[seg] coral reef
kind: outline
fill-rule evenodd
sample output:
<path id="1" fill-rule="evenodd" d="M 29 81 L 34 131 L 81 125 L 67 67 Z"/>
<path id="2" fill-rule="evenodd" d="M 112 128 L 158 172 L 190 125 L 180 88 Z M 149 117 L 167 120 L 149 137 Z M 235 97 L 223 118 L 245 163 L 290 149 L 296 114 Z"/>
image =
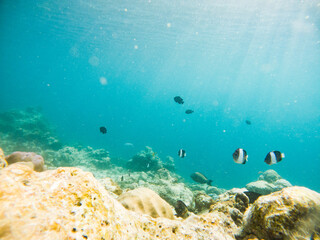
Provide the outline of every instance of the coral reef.
<path id="1" fill-rule="evenodd" d="M 50 166 L 85 166 L 88 168 L 92 167 L 93 168 L 105 169 L 110 167 L 111 165 L 109 154 L 109 152 L 103 149 L 94 149 L 90 146 L 84 147 L 79 146 L 77 147 L 65 146 L 57 151 L 49 150 L 43 151 L 43 155 L 46 160 L 46 164 Z"/>
<path id="2" fill-rule="evenodd" d="M 25 110 L 14 110 L 6 112 L 0 114 L 0 132 L 1 136 L 0 141 L 0 145 L 5 147 L 5 151 L 12 152 L 17 150 L 22 151 L 30 151 L 40 153 L 44 149 L 49 149 L 56 150 L 62 147 L 62 145 L 54 133 L 53 129 L 47 121 L 39 109 L 33 108 L 28 108 Z"/>
<path id="3" fill-rule="evenodd" d="M 141 151 L 135 155 L 128 161 L 126 165 L 128 169 L 130 169 L 134 171 L 156 171 L 159 169 L 164 167 L 170 170 L 175 170 L 174 161 L 173 157 L 167 156 L 166 161 L 167 162 L 163 163 L 157 154 L 153 151 L 151 147 L 146 146 L 144 150 Z"/>
<path id="4" fill-rule="evenodd" d="M 222 213 L 214 212 L 201 216 L 193 215 L 184 220 L 161 218 L 153 218 L 147 215 L 127 210 L 105 190 L 105 189 L 91 174 L 76 168 L 59 168 L 55 170 L 49 170 L 42 172 L 36 172 L 28 167 L 15 163 L 1 170 L 0 179 L 0 235 L 2 240 L 29 239 L 45 240 L 68 239 L 152 239 L 156 238 L 163 239 L 207 239 L 218 240 L 223 239 L 230 240 L 234 239 L 234 224 Z"/>
<path id="5" fill-rule="evenodd" d="M 244 239 L 246 235 L 254 235 L 259 238 L 267 240 L 282 239 L 310 239 L 312 233 L 318 231 L 316 227 L 320 226 L 320 194 L 304 187 L 289 187 L 282 190 L 266 196 L 260 196 L 257 200 L 248 210 L 245 214 L 245 222 L 238 236 L 238 239 Z"/>
<path id="6" fill-rule="evenodd" d="M 173 219 L 173 214 L 172 207 L 155 192 L 147 188 L 136 188 L 138 189 L 131 190 L 121 195 L 118 200 L 124 207 L 128 209 L 139 213 L 146 214 L 155 218 L 160 217 L 168 218 L 169 219 Z"/>
<path id="7" fill-rule="evenodd" d="M 44 171 L 44 160 L 42 156 L 37 154 L 33 152 L 24 152 L 16 151 L 18 152 L 14 152 L 7 156 L 6 157 L 6 162 L 7 160 L 8 164 L 12 164 L 18 162 L 22 162 L 29 163 L 32 165 L 30 165 L 34 170 L 39 172 Z"/>
<path id="8" fill-rule="evenodd" d="M 258 193 L 264 195 L 270 194 L 270 193 L 278 191 L 286 187 L 291 187 L 292 185 L 286 180 L 281 178 L 281 176 L 273 170 L 267 170 L 259 176 L 259 180 L 254 182 L 248 183 L 245 187 L 250 191 Z"/>
<path id="9" fill-rule="evenodd" d="M 114 179 L 118 179 L 116 181 L 122 189 L 134 189 L 140 187 L 145 187 L 150 189 L 154 191 L 170 204 L 175 207 L 176 202 L 179 200 L 183 201 L 188 207 L 193 207 L 193 193 L 183 182 L 179 182 L 178 178 L 181 180 L 178 175 L 164 168 L 161 168 L 156 171 L 140 172 L 136 172 L 123 174 L 123 181 L 119 180 L 119 176 L 122 174 L 109 171 L 110 175 L 109 176 Z"/>
<path id="10" fill-rule="evenodd" d="M 245 189 L 233 189 L 222 194 L 214 201 L 203 190 L 193 193 L 183 183 L 178 182 L 179 177 L 165 168 L 159 169 L 155 172 L 141 173 L 137 172 L 124 174 L 126 170 L 116 167 L 113 173 L 117 175 L 118 184 L 106 176 L 98 181 L 92 174 L 73 167 L 65 167 L 41 172 L 37 172 L 19 162 L 0 169 L 0 236 L 1 240 L 30 239 L 150 239 L 156 238 L 163 239 L 209 239 L 218 240 L 223 239 L 230 240 L 239 239 L 243 240 L 252 239 L 308 239 L 312 236 L 314 240 L 319 237 L 320 213 L 320 194 L 303 187 L 289 187 L 266 196 L 260 196 L 253 204 L 249 205 L 249 199 L 244 193 Z M 190 191 L 190 195 L 185 199 L 192 198 L 188 205 L 193 205 L 195 212 L 205 212 L 199 215 L 189 212 L 182 218 L 178 218 L 173 215 L 173 208 L 181 196 L 173 196 L 175 187 L 181 191 Z M 174 189 L 170 195 L 165 195 L 172 201 L 171 206 L 153 191 L 145 188 L 140 188 L 125 192 L 121 195 L 122 190 L 119 185 L 132 186 L 134 180 L 140 185 L 154 186 L 173 185 L 159 190 Z M 104 175 L 112 170 L 106 169 L 96 173 Z M 282 181 L 282 178 L 271 178 L 273 182 Z M 0 150 L 0 159 L 4 157 Z M 220 191 L 214 187 L 211 191 Z M 124 206 L 134 211 L 127 210 Z"/>

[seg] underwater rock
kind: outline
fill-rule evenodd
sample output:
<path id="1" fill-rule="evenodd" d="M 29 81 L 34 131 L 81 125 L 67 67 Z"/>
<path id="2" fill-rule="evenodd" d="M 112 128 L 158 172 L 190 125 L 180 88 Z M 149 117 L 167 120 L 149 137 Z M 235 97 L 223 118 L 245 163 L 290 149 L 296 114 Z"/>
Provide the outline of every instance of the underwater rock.
<path id="1" fill-rule="evenodd" d="M 203 192 L 202 191 L 198 191 L 194 193 L 194 206 L 195 204 L 193 211 L 196 213 L 201 213 L 210 209 L 210 206 L 216 202 L 209 196 Z"/>
<path id="2" fill-rule="evenodd" d="M 5 158 L 3 150 L 0 148 L 0 169 L 1 169 L 8 166 L 8 164 Z"/>
<path id="3" fill-rule="evenodd" d="M 131 170 L 136 171 L 155 171 L 161 168 L 163 168 L 163 164 L 157 154 L 153 151 L 151 147 L 146 146 L 144 150 L 140 151 L 139 153 L 135 155 L 127 162 L 126 167 Z"/>
<path id="4" fill-rule="evenodd" d="M 20 162 L 27 163 L 27 164 L 31 163 L 31 165 L 29 165 L 32 169 L 38 172 L 44 171 L 44 161 L 43 157 L 33 152 L 23 152 L 17 151 L 5 157 L 9 165 L 15 163 Z"/>
<path id="5" fill-rule="evenodd" d="M 250 191 L 258 193 L 264 195 L 270 194 L 270 193 L 278 191 L 286 187 L 291 187 L 292 185 L 286 180 L 281 178 L 281 177 L 278 173 L 273 170 L 270 169 L 261 174 L 258 181 L 252 182 L 246 185 L 246 188 Z"/>
<path id="6" fill-rule="evenodd" d="M 154 218 L 161 217 L 167 218 L 169 219 L 173 219 L 173 214 L 172 207 L 156 193 L 150 189 L 146 188 L 139 188 L 127 192 L 122 194 L 118 199 L 118 200 L 126 209 L 134 211 L 139 213 L 146 214 Z"/>
<path id="7" fill-rule="evenodd" d="M 40 153 L 44 149 L 59 150 L 62 146 L 61 142 L 58 139 L 52 127 L 45 118 L 39 109 L 35 108 L 28 108 L 25 110 L 13 110 L 6 112 L 0 114 L 0 145 L 5 147 L 7 151 L 12 152 L 18 149 L 21 151 L 31 151 Z"/>
<path id="8" fill-rule="evenodd" d="M 276 187 L 276 188 L 278 191 L 282 189 L 287 187 L 291 187 L 292 186 L 291 183 L 284 179 L 280 179 L 278 180 L 273 183 Z"/>
<path id="9" fill-rule="evenodd" d="M 206 184 L 199 184 L 191 183 L 193 184 L 188 184 L 188 187 L 193 191 L 202 191 L 209 195 L 214 195 L 216 196 L 225 193 L 226 191 L 227 190 L 223 189 L 213 186 L 210 186 Z"/>
<path id="10" fill-rule="evenodd" d="M 240 227 L 243 221 L 243 216 L 244 212 L 248 209 L 249 205 L 249 198 L 244 194 L 242 189 L 233 189 L 219 196 L 219 199 L 214 202 L 215 203 L 210 206 L 210 208 L 209 212 L 216 212 L 216 211 L 224 214 L 229 220 L 229 222 L 231 222 L 237 226 Z"/>
<path id="11" fill-rule="evenodd" d="M 258 180 L 263 180 L 269 183 L 273 183 L 278 180 L 281 179 L 281 176 L 275 171 L 271 169 L 269 170 L 268 170 L 263 173 L 259 176 Z"/>
<path id="12" fill-rule="evenodd" d="M 1 170 L 0 179 L 0 235 L 2 240 L 12 240 L 29 239 L 46 240 L 69 239 L 153 239 L 189 239 L 234 240 L 235 225 L 222 213 L 214 212 L 201 216 L 192 215 L 185 220 L 179 219 L 153 218 L 145 214 L 140 214 L 126 209 L 106 191 L 104 187 L 95 179 L 91 173 L 85 172 L 77 168 L 59 168 L 55 170 L 49 170 L 42 172 L 36 172 L 21 164 L 13 164 Z"/>
<path id="13" fill-rule="evenodd" d="M 256 236 L 260 239 L 270 240 L 281 239 L 310 239 L 311 235 L 318 230 L 316 229 L 320 224 L 320 194 L 304 187 L 288 187 L 280 191 L 264 196 L 259 197 L 251 207 L 246 211 L 244 218 L 244 224 L 236 239 L 247 239 L 246 236 L 252 234 Z"/>
<path id="14" fill-rule="evenodd" d="M 246 185 L 246 188 L 250 191 L 258 193 L 264 195 L 266 195 L 276 191 L 278 191 L 278 190 L 275 185 L 274 185 L 263 180 L 257 180 L 259 181 L 252 182 Z"/>

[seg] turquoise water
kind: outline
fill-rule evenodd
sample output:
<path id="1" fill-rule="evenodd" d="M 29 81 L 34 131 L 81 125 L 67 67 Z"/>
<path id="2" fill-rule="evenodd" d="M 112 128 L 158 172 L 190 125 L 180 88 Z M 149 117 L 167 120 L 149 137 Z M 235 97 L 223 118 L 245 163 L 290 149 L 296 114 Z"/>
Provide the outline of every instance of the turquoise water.
<path id="1" fill-rule="evenodd" d="M 14 108 L 23 109 L 30 106 L 41 107 L 45 115 L 56 128 L 61 139 L 66 143 L 80 143 L 109 150 L 111 155 L 127 159 L 148 145 L 163 158 L 167 155 L 174 156 L 178 172 L 187 179 L 192 172 L 200 171 L 213 181 L 214 185 L 225 188 L 242 187 L 258 177 L 258 172 L 273 169 L 293 184 L 305 186 L 320 192 L 320 78 L 320 1 L 251 1 L 247 0 L 233 1 L 156 1 L 152 0 L 142 1 L 16 1 L 2 0 L 0 4 L 0 113 Z M 285 152 L 286 158 L 277 165 L 269 166 L 264 163 L 265 154 L 273 150 Z M 231 154 L 239 147 L 244 148 L 250 156 L 246 165 L 234 164 Z M 179 159 L 176 152 L 183 147 L 187 153 L 187 158 Z M 173 101 L 173 97 L 178 95 L 184 99 L 185 104 L 179 105 Z M 109 132 L 103 136 L 99 131 L 99 126 L 106 126 Z M 187 115 L 183 112 L 189 108 L 194 109 L 194 114 Z M 251 121 L 251 126 L 244 123 L 247 119 Z M 134 147 L 125 146 L 129 141 Z"/>

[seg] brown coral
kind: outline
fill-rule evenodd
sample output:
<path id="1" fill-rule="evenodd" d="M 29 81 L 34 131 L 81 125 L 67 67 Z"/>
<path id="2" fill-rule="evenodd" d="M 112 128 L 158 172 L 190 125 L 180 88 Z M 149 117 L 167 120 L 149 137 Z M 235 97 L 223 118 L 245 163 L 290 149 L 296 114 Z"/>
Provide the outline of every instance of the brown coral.
<path id="1" fill-rule="evenodd" d="M 169 219 L 173 219 L 173 212 L 171 206 L 156 193 L 150 189 L 141 187 L 141 188 L 135 189 L 127 192 L 121 195 L 118 199 L 122 204 L 126 208 L 133 211 L 144 214 L 147 214 L 155 218 L 160 217 L 164 217 Z"/>
<path id="2" fill-rule="evenodd" d="M 29 167 L 30 166 L 36 171 L 40 172 L 44 170 L 44 161 L 43 157 L 33 152 L 23 152 L 17 151 L 5 157 L 9 165 L 17 162 L 23 162 L 28 163 Z"/>

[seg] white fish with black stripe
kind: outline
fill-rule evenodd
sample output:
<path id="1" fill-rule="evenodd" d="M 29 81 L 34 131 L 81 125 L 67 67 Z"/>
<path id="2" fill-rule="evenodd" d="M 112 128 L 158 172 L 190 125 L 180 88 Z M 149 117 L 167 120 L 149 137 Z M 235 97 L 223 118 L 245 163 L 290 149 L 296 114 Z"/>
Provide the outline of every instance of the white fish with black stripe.
<path id="1" fill-rule="evenodd" d="M 186 153 L 185 150 L 181 149 L 178 151 L 178 156 L 182 158 L 186 157 Z"/>
<path id="2" fill-rule="evenodd" d="M 248 157 L 247 153 L 244 149 L 240 148 L 238 148 L 238 150 L 237 148 L 233 154 L 233 158 L 236 163 L 240 164 L 244 164 L 248 161 Z"/>
<path id="3" fill-rule="evenodd" d="M 272 151 L 268 153 L 265 158 L 264 163 L 265 161 L 268 165 L 272 165 L 277 163 L 281 161 L 282 161 L 283 157 L 284 159 L 285 157 L 284 153 L 282 153 L 279 151 Z"/>

